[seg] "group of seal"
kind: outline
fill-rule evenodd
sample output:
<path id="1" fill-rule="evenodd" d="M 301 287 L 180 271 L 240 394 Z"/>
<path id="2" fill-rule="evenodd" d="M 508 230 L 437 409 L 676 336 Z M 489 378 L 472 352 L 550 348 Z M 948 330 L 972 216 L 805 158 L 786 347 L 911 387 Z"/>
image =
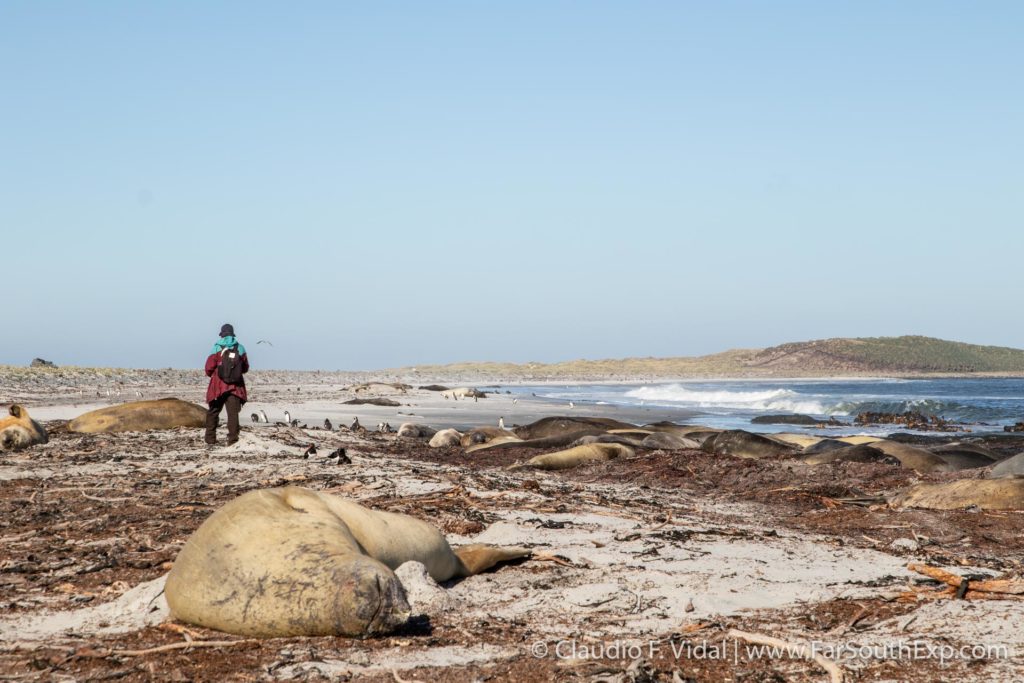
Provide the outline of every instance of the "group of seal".
<path id="1" fill-rule="evenodd" d="M 266 637 L 307 636 L 362 636 L 386 633 L 405 623 L 410 615 L 405 590 L 393 571 L 407 561 L 421 562 L 435 582 L 474 575 L 502 562 L 530 556 L 527 548 L 472 545 L 453 550 L 441 532 L 426 522 L 406 515 L 372 510 L 343 498 L 296 486 L 248 492 L 221 507 L 196 530 L 181 549 L 166 582 L 166 597 L 174 619 L 239 635 Z"/>

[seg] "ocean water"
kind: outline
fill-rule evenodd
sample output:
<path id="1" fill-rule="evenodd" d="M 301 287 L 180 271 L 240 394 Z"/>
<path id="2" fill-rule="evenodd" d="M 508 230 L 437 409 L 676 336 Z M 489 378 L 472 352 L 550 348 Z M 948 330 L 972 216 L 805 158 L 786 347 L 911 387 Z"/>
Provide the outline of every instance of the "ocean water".
<path id="1" fill-rule="evenodd" d="M 860 412 L 902 412 L 913 410 L 970 425 L 971 431 L 1002 431 L 1003 426 L 1024 420 L 1024 379 L 978 379 L 715 380 L 662 383 L 600 385 L 590 384 L 505 387 L 514 393 L 533 394 L 542 399 L 557 402 L 573 401 L 579 409 L 594 405 L 617 405 L 649 409 L 653 419 L 673 419 L 672 413 L 696 413 L 684 421 L 722 428 L 761 431 L 797 431 L 794 426 L 752 425 L 749 420 L 759 415 L 797 413 L 850 422 Z M 886 426 L 846 430 L 867 433 L 886 433 L 903 430 L 898 427 Z"/>

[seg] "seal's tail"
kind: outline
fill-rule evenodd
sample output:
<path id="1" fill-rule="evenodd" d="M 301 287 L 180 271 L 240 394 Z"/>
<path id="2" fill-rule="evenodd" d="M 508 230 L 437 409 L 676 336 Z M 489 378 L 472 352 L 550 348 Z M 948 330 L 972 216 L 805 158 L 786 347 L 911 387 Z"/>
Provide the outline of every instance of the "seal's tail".
<path id="1" fill-rule="evenodd" d="M 481 544 L 473 544 L 458 548 L 454 550 L 462 565 L 463 571 L 460 573 L 464 576 L 472 576 L 483 572 L 500 563 L 529 557 L 533 552 L 529 549 L 522 547 L 500 547 Z"/>

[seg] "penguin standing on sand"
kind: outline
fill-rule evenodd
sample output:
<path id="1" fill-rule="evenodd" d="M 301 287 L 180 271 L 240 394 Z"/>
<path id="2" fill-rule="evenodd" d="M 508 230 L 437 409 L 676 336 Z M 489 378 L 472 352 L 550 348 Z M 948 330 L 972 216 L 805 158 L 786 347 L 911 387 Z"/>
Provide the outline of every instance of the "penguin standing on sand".
<path id="1" fill-rule="evenodd" d="M 505 428 L 503 417 L 499 417 L 498 424 L 498 428 L 504 430 Z"/>
<path id="2" fill-rule="evenodd" d="M 261 409 L 259 412 L 261 420 L 264 423 L 268 423 L 269 425 L 269 420 L 264 410 Z"/>
<path id="3" fill-rule="evenodd" d="M 290 415 L 290 412 L 286 410 L 284 413 L 285 420 L 285 423 L 289 424 L 293 421 Z"/>
<path id="4" fill-rule="evenodd" d="M 251 416 L 251 420 L 253 423 L 257 423 L 261 420 L 260 419 L 259 415 L 256 413 L 252 413 Z"/>
<path id="5" fill-rule="evenodd" d="M 333 427 L 333 426 L 329 418 L 325 418 L 324 423 L 324 429 L 328 431 L 332 431 Z"/>

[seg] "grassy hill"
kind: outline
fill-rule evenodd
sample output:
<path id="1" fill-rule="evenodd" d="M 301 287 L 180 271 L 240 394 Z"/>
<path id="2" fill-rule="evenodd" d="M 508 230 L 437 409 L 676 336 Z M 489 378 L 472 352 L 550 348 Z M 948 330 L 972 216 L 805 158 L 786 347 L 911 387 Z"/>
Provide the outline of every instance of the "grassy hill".
<path id="1" fill-rule="evenodd" d="M 976 345 L 919 336 L 868 338 L 841 338 L 789 343 L 765 349 L 736 350 L 700 357 L 610 359 L 606 360 L 578 360 L 555 363 L 523 363 L 473 362 L 416 367 L 418 375 L 469 377 L 499 380 L 611 380 L 647 378 L 724 377 L 795 377 L 952 375 L 981 373 L 1015 375 L 1024 373 L 1024 350 L 1002 347 Z M 403 368 L 394 372 L 409 374 L 413 368 Z"/>

